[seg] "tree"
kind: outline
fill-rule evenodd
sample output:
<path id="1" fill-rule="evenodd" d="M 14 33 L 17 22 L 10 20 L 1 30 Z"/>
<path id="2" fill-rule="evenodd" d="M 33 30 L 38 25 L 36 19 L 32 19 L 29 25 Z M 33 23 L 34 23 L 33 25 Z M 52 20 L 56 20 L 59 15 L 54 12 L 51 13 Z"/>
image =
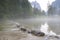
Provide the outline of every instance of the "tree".
<path id="1" fill-rule="evenodd" d="M 57 8 L 53 7 L 50 5 L 48 8 L 48 15 L 55 15 L 56 13 L 55 14 L 56 9 Z"/>
<path id="2" fill-rule="evenodd" d="M 31 6 L 29 2 L 27 1 L 29 0 L 0 0 L 0 18 L 19 18 L 27 16 L 29 16 L 31 11 Z"/>

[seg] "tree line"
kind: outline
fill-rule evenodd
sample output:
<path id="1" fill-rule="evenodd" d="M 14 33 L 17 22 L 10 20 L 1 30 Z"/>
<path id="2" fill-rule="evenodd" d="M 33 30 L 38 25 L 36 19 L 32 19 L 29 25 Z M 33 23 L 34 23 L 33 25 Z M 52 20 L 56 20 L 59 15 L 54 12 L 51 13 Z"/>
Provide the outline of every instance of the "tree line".
<path id="1" fill-rule="evenodd" d="M 32 8 L 32 7 L 28 0 L 0 0 L 0 19 L 8 19 L 13 18 L 11 19 L 16 18 L 26 18 L 38 16 L 42 16 L 45 15 L 45 11 L 41 11 L 41 9 L 39 10 L 36 8 Z M 54 15 L 55 9 L 55 8 L 50 5 L 48 8 L 48 15 Z"/>

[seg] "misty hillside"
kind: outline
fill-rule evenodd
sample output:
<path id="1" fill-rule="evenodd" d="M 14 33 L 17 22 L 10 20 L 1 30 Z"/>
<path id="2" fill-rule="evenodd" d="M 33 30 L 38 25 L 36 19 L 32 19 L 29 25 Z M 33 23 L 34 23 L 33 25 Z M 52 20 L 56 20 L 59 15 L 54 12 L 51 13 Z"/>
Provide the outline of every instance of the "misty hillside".
<path id="1" fill-rule="evenodd" d="M 55 0 L 52 4 L 53 7 L 60 8 L 60 0 Z"/>

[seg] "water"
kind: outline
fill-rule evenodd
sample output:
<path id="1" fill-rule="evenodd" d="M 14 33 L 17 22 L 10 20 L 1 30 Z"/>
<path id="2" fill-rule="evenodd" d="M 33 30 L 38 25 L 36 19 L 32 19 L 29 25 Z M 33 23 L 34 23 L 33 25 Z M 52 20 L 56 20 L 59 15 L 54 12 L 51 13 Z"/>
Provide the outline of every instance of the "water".
<path id="1" fill-rule="evenodd" d="M 60 31 L 59 30 L 60 30 L 60 19 L 59 18 L 30 18 L 30 19 L 16 19 L 16 20 L 7 20 L 6 23 L 5 23 L 6 25 L 5 26 L 6 26 L 6 28 L 8 28 L 8 30 L 13 29 L 15 28 L 16 29 L 16 27 L 14 26 L 14 23 L 12 23 L 12 22 L 10 23 L 9 21 L 17 22 L 21 24 L 26 28 L 28 29 L 31 30 L 31 29 L 34 29 L 34 30 L 39 30 L 41 26 L 41 24 L 44 24 L 45 22 L 47 22 L 49 26 L 49 29 L 54 31 L 55 33 L 60 34 Z M 30 34 L 25 33 L 26 34 L 26 37 L 25 38 L 21 38 L 19 40 L 44 40 L 45 37 L 37 37 Z M 53 39 L 53 40 L 57 40 L 57 39 Z M 7 24 L 9 24 L 7 25 Z M 14 27 L 13 26 L 14 26 Z M 23 32 L 24 33 L 24 32 Z M 12 40 L 12 39 L 11 39 Z"/>

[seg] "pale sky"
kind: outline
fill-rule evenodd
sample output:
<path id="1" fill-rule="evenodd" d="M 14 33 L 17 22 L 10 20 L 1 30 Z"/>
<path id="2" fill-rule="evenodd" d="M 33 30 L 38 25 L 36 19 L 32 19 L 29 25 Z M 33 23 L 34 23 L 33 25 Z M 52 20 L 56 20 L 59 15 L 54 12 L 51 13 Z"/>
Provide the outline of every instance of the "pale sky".
<path id="1" fill-rule="evenodd" d="M 49 1 L 50 4 L 54 1 L 56 0 L 37 0 L 36 1 L 40 4 L 42 10 L 46 11 L 45 12 L 49 9 L 47 9 L 47 5 L 48 1 Z M 34 1 L 36 0 L 28 0 L 31 2 Z"/>

